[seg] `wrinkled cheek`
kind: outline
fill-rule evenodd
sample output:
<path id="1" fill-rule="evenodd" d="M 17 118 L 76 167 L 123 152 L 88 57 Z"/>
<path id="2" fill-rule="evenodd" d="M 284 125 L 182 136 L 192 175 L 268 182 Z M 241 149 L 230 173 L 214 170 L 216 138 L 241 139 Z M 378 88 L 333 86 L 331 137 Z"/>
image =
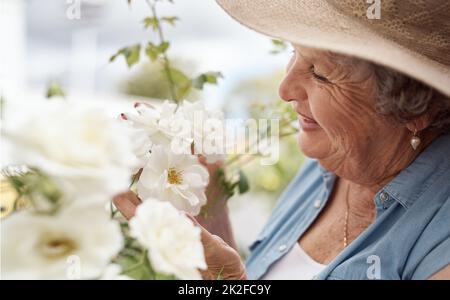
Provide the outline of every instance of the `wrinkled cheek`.
<path id="1" fill-rule="evenodd" d="M 352 121 L 351 117 L 341 107 L 328 104 L 324 108 L 326 109 L 318 109 L 316 119 L 319 124 L 327 136 L 330 144 L 330 153 L 339 153 L 344 154 L 350 151 L 357 139 L 356 134 L 358 125 Z"/>
<path id="2" fill-rule="evenodd" d="M 345 129 L 343 128 L 338 124 L 334 124 L 331 126 L 327 126 L 323 127 L 323 129 L 328 138 L 330 145 L 330 152 L 333 153 L 344 153 L 351 147 L 349 147 L 351 143 L 350 142 L 349 135 L 347 134 Z"/>

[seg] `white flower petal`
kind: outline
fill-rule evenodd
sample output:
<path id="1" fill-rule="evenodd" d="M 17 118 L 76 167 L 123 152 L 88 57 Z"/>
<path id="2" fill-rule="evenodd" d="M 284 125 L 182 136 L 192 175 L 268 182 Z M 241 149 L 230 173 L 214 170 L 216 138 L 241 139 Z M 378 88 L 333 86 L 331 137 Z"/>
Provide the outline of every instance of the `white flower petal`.
<path id="1" fill-rule="evenodd" d="M 149 250 L 148 254 L 153 268 L 158 272 L 175 275 L 178 279 L 201 279 L 198 269 L 205 269 L 206 265 L 201 238 L 201 231 L 184 215 L 179 213 L 173 206 L 166 202 L 162 202 L 155 199 L 145 199 L 144 203 L 137 208 L 135 217 L 130 220 L 130 231 L 133 236 L 137 238 L 139 242 Z"/>
<path id="2" fill-rule="evenodd" d="M 144 168 L 140 179 L 137 186 L 138 195 L 142 198 L 151 197 L 155 197 L 163 201 L 167 201 L 171 203 L 177 208 L 191 213 L 195 215 L 200 212 L 201 206 L 205 204 L 204 197 L 200 195 L 206 189 L 209 179 L 209 174 L 206 168 L 200 164 L 197 156 L 189 154 L 179 155 L 175 154 L 165 147 L 159 146 L 155 147 L 147 164 Z M 179 176 L 179 182 L 169 182 L 169 172 L 175 172 L 175 176 Z"/>
<path id="3" fill-rule="evenodd" d="M 120 251 L 123 245 L 123 240 L 119 224 L 111 219 L 104 209 L 103 205 L 81 205 L 86 202 L 74 202 L 74 204 L 65 208 L 56 216 L 34 214 L 30 211 L 23 211 L 12 214 L 2 221 L 2 238 L 1 247 L 2 263 L 1 274 L 3 279 L 93 279 L 99 277 L 112 258 Z"/>
<path id="4" fill-rule="evenodd" d="M 11 146 L 10 157 L 12 164 L 25 165 L 38 169 L 43 173 L 56 180 L 63 193 L 70 194 L 75 191 L 79 195 L 89 195 L 93 192 L 112 196 L 127 189 L 129 179 L 139 162 L 134 153 L 135 146 L 131 132 L 124 122 L 111 118 L 100 108 L 80 102 L 62 101 L 37 101 L 36 103 L 24 105 L 20 103 L 7 103 L 15 107 L 4 121 L 6 137 Z"/>

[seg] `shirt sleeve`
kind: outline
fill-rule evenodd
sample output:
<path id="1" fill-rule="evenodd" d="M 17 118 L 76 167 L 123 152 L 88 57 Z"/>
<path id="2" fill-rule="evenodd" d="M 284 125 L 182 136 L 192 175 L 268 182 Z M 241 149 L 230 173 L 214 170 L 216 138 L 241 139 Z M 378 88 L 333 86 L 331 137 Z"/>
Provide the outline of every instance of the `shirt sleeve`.
<path id="1" fill-rule="evenodd" d="M 435 247 L 432 251 L 427 254 L 417 267 L 411 279 L 416 280 L 424 280 L 429 278 L 436 273 L 445 267 L 450 264 L 450 237 L 447 237 L 444 241 Z"/>

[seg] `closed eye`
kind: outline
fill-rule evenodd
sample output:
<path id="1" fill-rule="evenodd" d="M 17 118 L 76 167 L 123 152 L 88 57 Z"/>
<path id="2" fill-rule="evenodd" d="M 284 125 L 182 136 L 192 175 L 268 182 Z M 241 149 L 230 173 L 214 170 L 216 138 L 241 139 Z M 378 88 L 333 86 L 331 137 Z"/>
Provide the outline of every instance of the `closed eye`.
<path id="1" fill-rule="evenodd" d="M 310 71 L 314 78 L 323 83 L 328 83 L 330 82 L 325 76 L 318 74 L 315 70 L 314 66 L 311 66 Z"/>

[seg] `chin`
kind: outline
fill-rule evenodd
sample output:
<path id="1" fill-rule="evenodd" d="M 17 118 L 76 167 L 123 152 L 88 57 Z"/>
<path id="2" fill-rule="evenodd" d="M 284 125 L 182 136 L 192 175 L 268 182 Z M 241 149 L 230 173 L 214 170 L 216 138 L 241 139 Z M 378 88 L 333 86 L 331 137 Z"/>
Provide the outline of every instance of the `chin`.
<path id="1" fill-rule="evenodd" d="M 327 138 L 323 131 L 306 132 L 301 130 L 298 135 L 297 140 L 299 148 L 304 155 L 310 158 L 317 159 L 323 158 L 328 152 L 328 148 L 327 146 L 329 143 Z"/>

